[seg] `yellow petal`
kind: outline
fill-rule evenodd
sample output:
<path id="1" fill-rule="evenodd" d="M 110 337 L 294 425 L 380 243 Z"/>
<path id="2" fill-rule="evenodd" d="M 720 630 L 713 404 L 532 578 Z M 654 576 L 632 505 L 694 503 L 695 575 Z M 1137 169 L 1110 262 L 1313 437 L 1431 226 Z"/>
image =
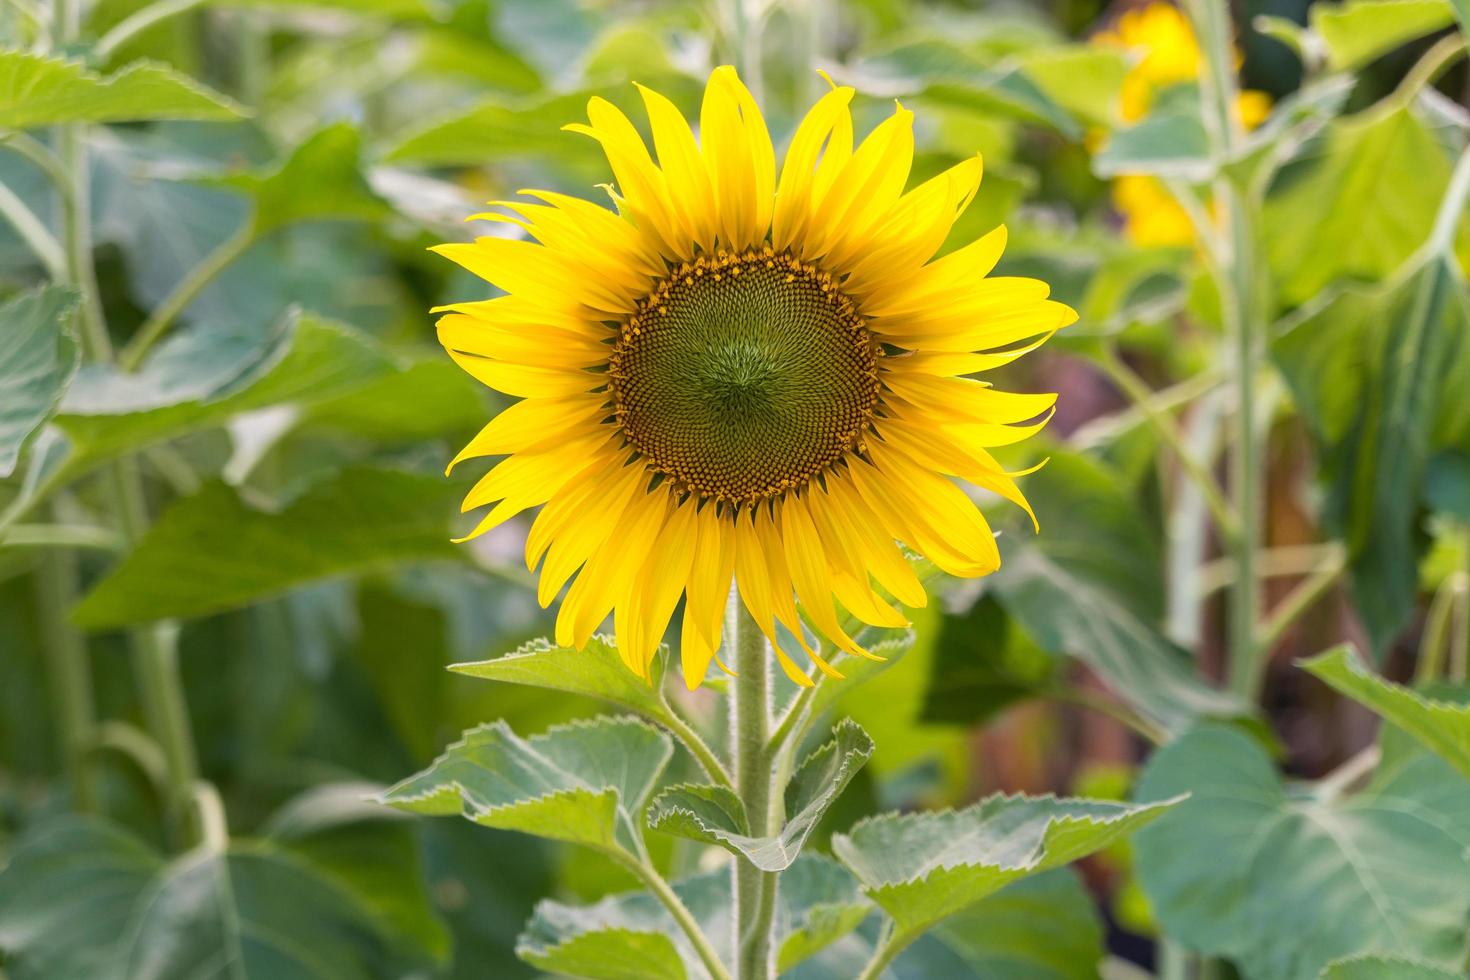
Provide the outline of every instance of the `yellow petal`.
<path id="1" fill-rule="evenodd" d="M 601 425 L 608 412 L 604 398 L 596 394 L 565 398 L 527 399 L 514 403 L 496 416 L 454 457 L 446 471 L 446 475 L 459 463 L 466 459 L 519 452 L 544 447 L 550 442 L 590 431 L 591 427 Z"/>
<path id="2" fill-rule="evenodd" d="M 764 238 L 770 226 L 775 186 L 774 152 L 765 122 L 756 103 L 732 67 L 722 66 L 714 70 L 706 86 L 700 117 L 702 152 L 720 210 L 721 237 L 728 249 L 740 250 L 756 245 Z"/>
<path id="3" fill-rule="evenodd" d="M 666 250 L 666 254 L 686 259 L 692 254 L 681 228 L 681 223 L 669 204 L 669 193 L 664 175 L 654 164 L 642 139 L 626 116 L 615 106 L 601 97 L 593 97 L 588 104 L 589 125 L 572 124 L 563 128 L 595 138 L 602 145 L 621 192 L 620 207 L 625 208 L 639 226 L 654 234 Z"/>
<path id="4" fill-rule="evenodd" d="M 710 175 L 688 123 L 675 105 L 663 95 L 638 84 L 647 111 L 660 166 L 664 174 L 674 207 L 680 215 L 686 233 L 705 251 L 713 251 L 719 228 L 719 214 Z"/>
<path id="5" fill-rule="evenodd" d="M 839 117 L 848 118 L 850 154 L 850 120 L 848 106 L 854 94 L 851 87 L 837 87 L 817 101 L 798 126 L 785 157 L 773 209 L 772 242 L 777 251 L 787 249 L 805 229 L 813 202 L 815 186 L 815 171 L 824 146 L 838 125 Z"/>
<path id="6" fill-rule="evenodd" d="M 596 628 L 612 610 L 618 597 L 626 594 L 633 577 L 647 559 L 670 506 L 671 498 L 667 490 L 661 487 L 651 492 L 638 492 L 580 572 L 564 600 L 558 614 L 555 632 L 557 643 L 582 649 Z M 641 677 L 640 661 L 635 661 L 632 651 L 619 651 Z"/>
<path id="7" fill-rule="evenodd" d="M 459 366 L 483 384 L 510 395 L 523 398 L 552 398 L 569 396 L 590 391 L 606 384 L 605 378 L 576 368 L 556 369 L 528 366 L 460 352 L 452 349 L 447 352 Z"/>

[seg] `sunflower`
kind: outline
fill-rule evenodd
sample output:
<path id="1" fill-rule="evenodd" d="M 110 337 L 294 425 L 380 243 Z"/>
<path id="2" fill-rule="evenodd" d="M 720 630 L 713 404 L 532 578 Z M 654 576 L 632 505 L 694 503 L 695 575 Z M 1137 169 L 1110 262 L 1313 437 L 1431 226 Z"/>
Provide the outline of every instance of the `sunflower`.
<path id="1" fill-rule="evenodd" d="M 1095 33 L 1091 40 L 1097 46 L 1124 50 L 1136 58 L 1123 80 L 1119 95 L 1119 116 L 1125 124 L 1134 124 L 1146 116 L 1161 92 L 1176 85 L 1198 82 L 1204 68 L 1204 57 L 1190 21 L 1175 5 L 1161 0 L 1122 11 L 1110 28 Z M 1195 242 L 1194 226 L 1186 212 L 1155 177 L 1130 175 L 1116 179 L 1112 191 L 1113 206 L 1123 218 L 1125 235 L 1141 246 L 1189 246 Z M 1235 109 L 1242 126 L 1249 130 L 1261 125 L 1271 110 L 1271 98 L 1264 92 L 1250 90 L 1239 92 Z"/>
<path id="2" fill-rule="evenodd" d="M 921 607 L 927 598 L 898 541 L 957 576 L 984 576 L 1001 563 L 992 530 L 955 477 L 1027 506 L 1013 478 L 987 451 L 1037 432 L 1049 416 L 1055 395 L 1005 393 L 969 376 L 1011 362 L 1076 318 L 1039 280 L 989 276 L 1005 246 L 1005 228 L 933 260 L 981 182 L 981 160 L 973 157 L 906 192 L 913 151 L 913 115 L 901 106 L 854 148 L 849 88 L 832 86 L 796 128 L 778 175 L 773 145 L 760 110 L 732 68 L 721 67 L 709 79 L 700 109 L 699 140 L 672 101 L 641 86 L 658 162 L 624 113 L 600 97 L 588 102 L 588 123 L 565 127 L 600 142 L 616 181 L 615 209 L 541 190 L 479 218 L 520 224 L 529 238 L 488 237 L 435 250 L 503 290 L 506 295 L 439 308 L 438 337 L 454 360 L 481 382 L 519 400 L 495 417 L 455 458 L 504 456 L 467 495 L 463 510 L 492 506 L 470 538 L 539 505 L 525 544 L 528 567 L 540 570 L 538 599 L 545 607 L 570 583 L 556 621 L 556 642 L 581 648 L 611 611 L 618 649 L 630 669 L 644 677 L 682 596 L 682 666 L 688 686 L 699 686 L 718 647 L 731 582 L 795 683 L 813 683 L 798 655 L 831 676 L 841 676 L 803 632 L 800 616 L 837 651 L 868 657 L 844 628 L 838 606 L 863 624 L 901 628 L 907 620 L 888 600 Z"/>

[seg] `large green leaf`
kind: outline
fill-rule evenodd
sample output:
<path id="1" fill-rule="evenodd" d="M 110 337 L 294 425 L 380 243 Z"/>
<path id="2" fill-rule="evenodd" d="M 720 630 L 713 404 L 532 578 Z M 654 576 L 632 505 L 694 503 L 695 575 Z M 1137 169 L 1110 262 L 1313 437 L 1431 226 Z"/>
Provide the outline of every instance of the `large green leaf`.
<path id="1" fill-rule="evenodd" d="M 253 199 L 252 232 L 256 238 L 288 225 L 308 221 L 337 220 L 375 221 L 391 216 L 393 210 L 370 188 L 362 172 L 360 135 L 350 123 L 337 123 L 315 133 L 296 146 L 281 164 L 264 172 L 211 179 L 208 183 L 241 191 Z"/>
<path id="2" fill-rule="evenodd" d="M 382 787 L 365 783 L 324 783 L 303 791 L 274 812 L 261 833 L 304 860 L 348 895 L 380 932 L 419 954 L 423 959 L 443 964 L 450 956 L 450 938 L 427 889 L 419 841 L 412 819 L 372 803 L 369 798 Z"/>
<path id="3" fill-rule="evenodd" d="M 1026 492 L 1044 527 L 1040 536 L 1018 525 L 1001 539 L 1003 564 L 992 580 L 1006 609 L 1040 647 L 1055 655 L 1071 656 L 1092 668 L 1116 694 L 1169 732 L 1183 732 L 1200 718 L 1247 714 L 1249 709 L 1238 699 L 1209 687 L 1196 674 L 1191 657 L 1161 634 L 1163 584 L 1157 533 L 1144 522 L 1119 479 L 1100 464 L 1078 454 L 1055 453 L 1045 468 L 1027 480 Z"/>
<path id="4" fill-rule="evenodd" d="M 1414 39 L 1440 30 L 1454 22 L 1454 12 L 1448 0 L 1348 0 L 1341 4 L 1316 4 L 1311 9 L 1311 26 L 1326 45 L 1329 69 L 1336 71 L 1352 71 Z"/>
<path id="5" fill-rule="evenodd" d="M 543 970 L 596 980 L 645 980 L 650 977 L 707 979 L 708 973 L 666 910 L 650 893 L 640 892 L 610 896 L 590 906 L 572 906 L 554 901 L 541 902 L 518 943 L 517 952 L 521 958 Z M 774 925 L 778 964 L 783 975 L 852 931 L 872 909 L 850 874 L 830 858 L 805 853 L 782 874 Z M 678 881 L 672 886 L 717 950 L 729 947 L 732 915 L 729 870 L 722 869 Z"/>
<path id="6" fill-rule="evenodd" d="M 1438 700 L 1420 694 L 1409 688 L 1389 682 L 1373 673 L 1360 662 L 1349 646 L 1343 645 L 1301 662 L 1299 666 L 1321 679 L 1339 692 L 1357 701 L 1407 733 L 1453 766 L 1470 780 L 1470 705 Z"/>
<path id="7" fill-rule="evenodd" d="M 1374 653 L 1381 652 L 1404 627 L 1413 611 L 1417 587 L 1417 565 L 1425 543 L 1417 525 L 1431 454 L 1465 439 L 1470 429 L 1458 384 L 1470 366 L 1470 300 L 1451 258 L 1434 256 L 1393 288 L 1379 293 L 1345 292 L 1291 325 L 1273 344 L 1273 356 L 1289 384 L 1298 407 L 1322 449 L 1324 475 L 1330 487 L 1325 516 L 1349 544 L 1354 601 L 1366 625 Z"/>
<path id="8" fill-rule="evenodd" d="M 1137 793 L 1143 800 L 1188 791 L 1194 795 L 1169 818 L 1143 831 L 1133 839 L 1138 873 L 1163 929 L 1180 943 L 1206 954 L 1233 958 L 1246 980 L 1291 980 L 1313 976 L 1332 959 L 1367 951 L 1414 955 L 1434 963 L 1453 964 L 1463 958 L 1465 922 L 1470 914 L 1470 865 L 1464 856 L 1470 840 L 1470 786 L 1427 752 L 1388 753 L 1369 787 L 1346 798 L 1284 787 L 1269 757 L 1256 741 L 1237 729 L 1209 725 L 1167 745 L 1150 762 Z"/>
<path id="9" fill-rule="evenodd" d="M 860 822 L 846 835 L 833 835 L 833 851 L 862 881 L 865 893 L 895 920 L 898 935 L 911 938 L 1021 878 L 1072 862 L 1104 848 L 1149 823 L 1180 802 L 1181 798 L 1140 805 L 1088 800 L 998 794 L 959 811 L 880 816 Z"/>
<path id="10" fill-rule="evenodd" d="M 1016 703 L 1045 694 L 1066 661 L 1041 649 L 1013 623 L 1004 608 L 991 592 L 981 592 L 964 611 L 953 610 L 957 597 L 949 598 L 934 641 L 933 679 L 925 697 L 923 716 L 925 721 L 970 724 L 986 721 Z"/>
<path id="11" fill-rule="evenodd" d="M 69 322 L 78 294 L 64 287 L 47 287 L 18 295 L 0 307 L 0 394 L 0 479 L 13 474 L 21 451 L 33 433 L 52 415 L 77 369 L 79 360 L 78 347 Z"/>
<path id="12" fill-rule="evenodd" d="M 1367 954 L 1336 960 L 1327 966 L 1319 976 L 1319 980 L 1463 980 L 1465 973 L 1445 969 L 1420 962 L 1410 957 L 1401 957 Z"/>
<path id="13" fill-rule="evenodd" d="M 393 371 L 394 363 L 387 351 L 370 337 L 350 327 L 308 314 L 292 314 L 281 319 L 266 335 L 205 325 L 175 335 L 162 343 L 138 371 L 129 375 L 104 365 L 84 367 L 61 403 L 57 421 L 72 445 L 71 469 L 80 469 L 128 451 L 219 425 L 242 413 L 281 404 L 303 406 L 342 395 Z"/>
<path id="14" fill-rule="evenodd" d="M 390 568 L 401 563 L 463 558 L 450 542 L 449 522 L 457 489 L 439 477 L 378 468 L 352 468 L 314 487 L 276 513 L 252 507 L 229 486 L 215 481 L 167 508 L 133 551 L 88 594 L 72 615 L 75 623 L 89 629 L 111 628 L 155 619 L 195 617 L 242 606 L 311 581 Z M 207 541 L 224 542 L 220 547 L 200 547 Z"/>
<path id="15" fill-rule="evenodd" d="M 854 722 L 846 718 L 834 729 L 833 738 L 814 751 L 797 769 L 785 791 L 785 812 L 790 816 L 777 834 L 751 837 L 746 812 L 739 797 L 723 786 L 686 784 L 667 789 L 656 798 L 647 816 L 651 828 L 719 846 L 744 857 L 766 872 L 780 872 L 791 866 L 818 822 L 875 750 L 872 739 Z"/>
<path id="16" fill-rule="evenodd" d="M 1068 869 L 1056 869 L 1016 882 L 940 924 L 902 952 L 882 976 L 896 980 L 1097 980 L 1104 950 L 1102 925 L 1093 900 L 1075 873 Z M 872 954 L 878 923 L 872 919 L 858 932 L 849 934 L 783 977 L 787 980 L 845 980 L 858 975 Z"/>
<path id="17" fill-rule="evenodd" d="M 460 813 L 476 823 L 594 847 L 603 851 L 636 854 L 640 849 L 642 808 L 672 753 L 671 739 L 658 730 L 634 718 L 602 718 L 555 727 L 528 739 L 521 739 L 502 721 L 468 731 L 426 770 L 397 784 L 382 795 L 382 802 L 410 811 L 440 815 Z"/>
<path id="18" fill-rule="evenodd" d="M 105 78 L 86 69 L 82 63 L 18 50 L 0 51 L 0 128 L 25 129 L 74 122 L 112 122 L 163 119 L 221 120 L 240 117 L 242 110 L 228 98 L 161 64 L 134 63 Z"/>
<path id="19" fill-rule="evenodd" d="M 390 975 L 385 947 L 352 901 L 300 859 L 266 844 L 238 843 L 224 851 L 201 847 L 168 862 L 127 833 L 93 820 L 61 819 L 21 840 L 8 866 L 0 874 L 0 945 L 8 972 L 19 980 L 182 980 L 202 976 L 270 977 L 274 980 L 362 980 Z"/>
<path id="20" fill-rule="evenodd" d="M 1337 279 L 1380 281 L 1394 271 L 1423 243 L 1449 180 L 1450 164 L 1430 128 L 1408 107 L 1384 113 L 1370 112 L 1333 122 L 1304 155 L 1281 172 L 1262 212 L 1266 253 L 1282 302 L 1289 307 L 1304 303 Z"/>

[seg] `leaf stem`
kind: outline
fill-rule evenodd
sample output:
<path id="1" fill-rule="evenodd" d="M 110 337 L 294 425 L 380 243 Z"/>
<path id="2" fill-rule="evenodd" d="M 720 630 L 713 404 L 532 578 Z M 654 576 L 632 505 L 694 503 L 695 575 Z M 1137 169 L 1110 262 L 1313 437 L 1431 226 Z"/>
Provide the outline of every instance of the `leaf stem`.
<path id="1" fill-rule="evenodd" d="M 743 802 L 751 836 L 762 837 L 774 832 L 776 800 L 768 751 L 771 707 L 770 658 L 765 638 L 733 587 L 727 607 L 724 647 L 732 652 L 735 676 L 732 683 L 730 743 L 737 794 Z M 778 878 L 775 873 L 763 872 L 742 855 L 736 857 L 733 866 L 737 980 L 769 980 L 773 976 L 771 936 Z"/>
<path id="2" fill-rule="evenodd" d="M 95 774 L 88 755 L 96 724 L 93 691 L 85 638 L 66 618 L 79 590 L 75 555 L 59 549 L 44 557 L 37 582 L 37 596 L 45 663 L 49 674 L 55 707 L 54 716 L 66 773 L 75 807 L 82 812 L 98 812 L 99 798 Z"/>
<path id="3" fill-rule="evenodd" d="M 667 700 L 661 697 L 665 710 L 656 720 L 670 731 L 679 740 L 695 759 L 712 782 L 733 790 L 734 783 L 727 769 L 709 745 L 691 725 L 679 716 Z"/>
<path id="4" fill-rule="evenodd" d="M 1272 649 L 1289 627 L 1294 623 L 1331 589 L 1343 575 L 1347 563 L 1342 553 L 1338 552 L 1326 564 L 1296 586 L 1279 604 L 1262 627 L 1257 643 L 1259 657 L 1268 657 Z"/>
<path id="5" fill-rule="evenodd" d="M 122 551 L 123 541 L 117 533 L 106 528 L 87 525 L 58 524 L 17 524 L 8 528 L 0 538 L 0 544 L 6 547 L 69 548 L 80 548 L 114 552 Z"/>
<path id="6" fill-rule="evenodd" d="M 246 251 L 255 242 L 254 221 L 247 221 L 192 268 L 152 312 L 125 347 L 119 359 L 120 367 L 129 372 L 137 370 L 147 353 L 172 325 L 174 321 L 223 270 Z"/>
<path id="7" fill-rule="evenodd" d="M 889 919 L 885 921 L 874 951 L 857 980 L 876 980 L 899 953 L 911 943 L 914 937 L 907 935 L 900 936 L 895 929 L 893 921 Z"/>
<path id="8" fill-rule="evenodd" d="M 158 0 L 125 18 L 104 34 L 94 47 L 94 56 L 100 62 L 106 62 L 115 51 L 125 43 L 162 20 L 187 12 L 204 4 L 207 0 Z"/>
<path id="9" fill-rule="evenodd" d="M 1171 419 L 1152 406 L 1154 393 L 1118 356 L 1116 350 L 1109 345 L 1097 362 L 1107 376 L 1139 410 L 1173 454 L 1183 471 L 1197 486 L 1223 538 L 1232 543 L 1240 532 L 1237 518 L 1224 498 L 1214 477 L 1194 455 L 1177 427 Z"/>
<path id="10" fill-rule="evenodd" d="M 1163 745 L 1168 739 L 1167 733 L 1146 718 L 1117 702 L 1077 686 L 1062 686 L 1047 690 L 1046 697 L 1087 709 L 1112 718 L 1154 745 Z"/>
<path id="11" fill-rule="evenodd" d="M 664 878 L 652 867 L 619 850 L 609 852 L 622 864 L 645 884 L 670 914 L 689 940 L 713 980 L 733 980 L 730 973 L 721 961 L 707 936 L 677 894 Z"/>
<path id="12" fill-rule="evenodd" d="M 1438 212 L 1433 230 L 1426 247 L 1433 254 L 1453 256 L 1454 237 L 1459 224 L 1464 217 L 1470 195 L 1470 147 L 1460 155 Z"/>
<path id="13" fill-rule="evenodd" d="M 46 175 L 61 194 L 68 195 L 72 192 L 66 170 L 58 156 L 47 146 L 39 140 L 22 131 L 12 131 L 0 136 L 0 143 L 8 147 L 31 162 Z"/>
<path id="14" fill-rule="evenodd" d="M 6 184 L 0 183 L 0 213 L 16 231 L 45 269 L 50 278 L 61 280 L 65 274 L 65 254 L 62 246 L 31 209 Z"/>

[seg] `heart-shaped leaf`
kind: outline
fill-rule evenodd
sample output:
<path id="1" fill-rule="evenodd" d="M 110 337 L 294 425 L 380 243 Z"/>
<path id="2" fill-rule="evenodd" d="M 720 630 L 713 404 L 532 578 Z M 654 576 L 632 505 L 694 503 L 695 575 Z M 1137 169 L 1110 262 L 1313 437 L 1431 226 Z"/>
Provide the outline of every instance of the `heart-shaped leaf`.
<path id="1" fill-rule="evenodd" d="M 640 849 L 639 813 L 673 752 L 667 735 L 632 717 L 603 717 L 556 727 L 525 740 L 500 721 L 466 732 L 462 740 L 453 744 L 427 769 L 385 791 L 380 801 L 406 810 L 439 815 L 459 813 L 477 823 L 621 853 L 636 854 Z"/>
<path id="2" fill-rule="evenodd" d="M 749 859 L 756 867 L 771 873 L 790 868 L 816 824 L 872 754 L 875 744 L 856 722 L 845 718 L 834 730 L 832 739 L 813 752 L 797 769 L 784 794 L 788 819 L 777 835 L 752 837 L 741 800 L 727 788 L 709 785 L 684 785 L 672 787 L 659 795 L 648 813 L 651 828 L 719 846 Z"/>
<path id="3" fill-rule="evenodd" d="M 1470 786 L 1437 757 L 1411 747 L 1406 753 L 1387 751 L 1369 787 L 1344 799 L 1335 792 L 1307 793 L 1284 786 L 1270 757 L 1256 741 L 1236 728 L 1208 725 L 1167 745 L 1151 760 L 1137 793 L 1144 799 L 1190 791 L 1193 795 L 1173 817 L 1143 831 L 1133 840 L 1139 878 L 1166 933 L 1201 953 L 1232 958 L 1248 980 L 1293 980 L 1314 976 L 1333 959 L 1368 951 L 1415 956 L 1437 964 L 1457 964 L 1464 956 L 1464 925 L 1470 915 L 1470 865 L 1464 856 L 1470 841 Z"/>
<path id="4" fill-rule="evenodd" d="M 914 937 L 942 920 L 969 907 L 1012 882 L 1094 853 L 1149 823 L 1182 801 L 1183 796 L 1141 806 L 1103 801 L 998 794 L 960 811 L 878 816 L 858 823 L 847 835 L 833 835 L 833 851 L 862 881 L 865 893 L 894 919 L 900 936 Z"/>
<path id="5" fill-rule="evenodd" d="M 403 975 L 405 968 L 349 895 L 294 854 L 257 842 L 234 842 L 226 851 L 203 846 L 168 862 L 125 831 L 95 820 L 64 819 L 47 824 L 21 840 L 0 877 L 0 949 L 9 975 L 19 980 L 54 980 L 58 978 L 174 978 L 215 975 L 296 980 L 369 980 Z"/>

